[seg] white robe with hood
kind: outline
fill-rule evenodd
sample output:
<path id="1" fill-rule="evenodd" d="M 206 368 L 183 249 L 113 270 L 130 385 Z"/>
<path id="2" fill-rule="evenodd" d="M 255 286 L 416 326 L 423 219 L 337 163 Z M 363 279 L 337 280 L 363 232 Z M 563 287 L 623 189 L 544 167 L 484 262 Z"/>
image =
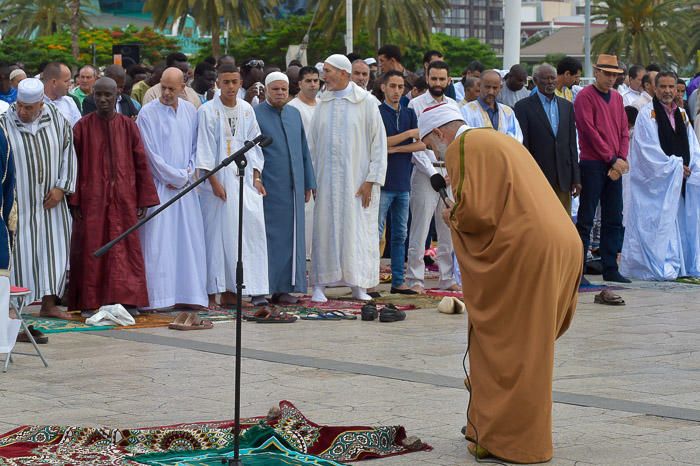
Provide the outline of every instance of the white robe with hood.
<path id="1" fill-rule="evenodd" d="M 380 197 L 380 188 L 384 183 L 387 166 L 387 140 L 382 118 L 375 102 L 369 97 L 369 93 L 351 82 L 344 91 L 324 91 L 316 108 L 309 132 L 309 144 L 318 187 L 314 215 L 311 282 L 315 285 L 327 285 L 338 284 L 368 288 L 379 284 L 379 257 L 378 212 Z M 363 209 L 361 198 L 355 195 L 365 181 L 374 183 L 370 206 Z"/>

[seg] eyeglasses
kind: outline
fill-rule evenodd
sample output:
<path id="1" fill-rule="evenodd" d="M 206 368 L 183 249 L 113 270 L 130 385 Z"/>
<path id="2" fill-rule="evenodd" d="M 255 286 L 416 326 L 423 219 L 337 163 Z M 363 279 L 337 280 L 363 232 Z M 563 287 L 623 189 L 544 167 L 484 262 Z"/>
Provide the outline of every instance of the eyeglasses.
<path id="1" fill-rule="evenodd" d="M 265 65 L 263 60 L 248 60 L 243 66 L 247 68 L 264 68 Z"/>

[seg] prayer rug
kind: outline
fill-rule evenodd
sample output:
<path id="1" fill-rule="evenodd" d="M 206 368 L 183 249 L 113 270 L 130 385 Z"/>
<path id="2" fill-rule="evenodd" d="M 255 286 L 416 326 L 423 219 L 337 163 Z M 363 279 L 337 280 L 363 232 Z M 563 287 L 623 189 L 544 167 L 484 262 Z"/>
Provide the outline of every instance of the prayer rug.
<path id="1" fill-rule="evenodd" d="M 454 297 L 463 300 L 463 291 L 451 291 L 434 288 L 435 289 L 430 289 L 426 290 L 426 294 L 431 296 L 448 297 Z"/>
<path id="2" fill-rule="evenodd" d="M 110 330 L 114 328 L 113 326 L 105 326 L 95 327 L 84 324 L 83 320 L 69 320 L 50 318 L 40 317 L 31 315 L 23 314 L 24 319 L 28 325 L 33 325 L 35 329 L 47 334 L 56 333 L 88 331 Z"/>
<path id="3" fill-rule="evenodd" d="M 155 453 L 170 453 L 186 451 L 217 450 L 231 448 L 233 444 L 233 421 L 221 421 L 172 425 L 147 428 L 125 429 L 61 426 L 23 426 L 0 436 L 0 464 L 11 466 L 56 465 L 91 466 L 133 464 L 133 456 Z M 312 455 L 328 461 L 339 463 L 406 454 L 415 451 L 427 451 L 433 448 L 424 443 L 416 450 L 410 450 L 401 445 L 407 434 L 402 426 L 326 426 L 317 424 L 309 420 L 289 401 L 280 401 L 279 415 L 273 418 L 260 416 L 241 420 L 242 428 L 246 430 L 258 426 L 266 425 L 275 430 L 274 436 L 285 448 L 304 455 Z M 323 465 L 325 463 L 297 463 Z"/>
<path id="4" fill-rule="evenodd" d="M 691 277 L 687 276 L 689 277 L 678 277 L 675 281 L 675 282 L 688 284 L 699 285 L 700 285 L 700 278 L 698 277 Z"/>
<path id="5" fill-rule="evenodd" d="M 580 285 L 579 289 L 579 293 L 594 292 L 599 292 L 605 290 L 612 290 L 610 291 L 618 290 L 622 290 L 626 288 L 619 286 L 615 286 L 599 285 L 591 284 L 589 285 Z"/>

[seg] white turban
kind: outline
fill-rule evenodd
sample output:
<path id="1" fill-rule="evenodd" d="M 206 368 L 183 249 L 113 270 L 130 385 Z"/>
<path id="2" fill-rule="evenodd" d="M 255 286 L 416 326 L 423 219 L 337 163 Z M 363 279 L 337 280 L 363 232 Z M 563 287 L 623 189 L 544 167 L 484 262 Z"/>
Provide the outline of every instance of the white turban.
<path id="1" fill-rule="evenodd" d="M 420 115 L 418 119 L 419 139 L 421 140 L 435 129 L 457 120 L 464 122 L 464 118 L 460 110 L 453 105 L 455 104 L 444 103 L 425 109 Z"/>
<path id="2" fill-rule="evenodd" d="M 283 81 L 289 84 L 289 80 L 286 74 L 283 73 L 278 71 L 277 71 L 269 73 L 265 79 L 265 86 L 267 86 L 271 83 L 275 81 Z"/>
<path id="3" fill-rule="evenodd" d="M 339 54 L 333 54 L 326 59 L 324 63 L 327 63 L 332 66 L 338 69 L 345 71 L 349 74 L 352 74 L 352 65 L 349 59 L 345 55 Z"/>
<path id="4" fill-rule="evenodd" d="M 42 101 L 44 96 L 44 85 L 39 79 L 33 78 L 28 78 L 23 80 L 18 84 L 17 93 L 17 101 L 27 104 L 33 104 Z"/>
<path id="5" fill-rule="evenodd" d="M 377 64 L 377 62 L 375 58 L 369 57 L 371 58 L 368 58 L 364 59 L 364 62 L 369 66 Z"/>

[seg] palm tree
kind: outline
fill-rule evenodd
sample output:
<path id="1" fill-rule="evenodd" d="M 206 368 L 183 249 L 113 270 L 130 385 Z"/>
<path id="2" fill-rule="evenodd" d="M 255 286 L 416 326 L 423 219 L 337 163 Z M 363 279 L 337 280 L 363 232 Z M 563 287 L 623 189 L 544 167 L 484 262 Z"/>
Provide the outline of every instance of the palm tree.
<path id="1" fill-rule="evenodd" d="M 80 18 L 80 12 L 81 0 L 71 0 L 71 20 L 70 24 L 71 36 L 71 48 L 73 57 L 77 60 L 79 59 L 79 40 Z"/>
<path id="2" fill-rule="evenodd" d="M 28 38 L 34 35 L 48 35 L 58 32 L 64 28 L 69 26 L 73 27 L 74 22 L 76 27 L 75 32 L 80 28 L 90 27 L 88 16 L 99 10 L 94 0 L 82 0 L 89 8 L 80 8 L 80 0 L 72 0 L 68 2 L 61 2 L 53 0 L 0 0 L 0 9 L 4 19 L 7 19 L 7 35 Z"/>
<path id="3" fill-rule="evenodd" d="M 428 41 L 434 21 L 442 17 L 444 11 L 448 9 L 450 2 L 446 0 L 354 0 L 353 5 L 353 31 L 355 35 L 362 29 L 368 32 L 370 41 L 373 46 L 377 45 L 381 39 L 377 32 L 381 30 L 382 36 L 391 30 L 409 41 L 424 43 Z M 313 0 L 312 5 L 318 8 L 320 25 L 329 37 L 333 36 L 340 26 L 344 25 L 345 13 L 345 2 L 336 0 Z"/>
<path id="4" fill-rule="evenodd" d="M 228 25 L 234 31 L 246 26 L 255 29 L 261 28 L 264 24 L 265 15 L 277 4 L 277 0 L 146 0 L 143 11 L 150 11 L 153 15 L 154 25 L 159 28 L 164 28 L 169 19 L 181 18 L 189 14 L 193 17 L 201 31 L 211 33 L 212 39 L 212 52 L 215 57 L 220 56 L 220 38 L 222 25 Z"/>
<path id="5" fill-rule="evenodd" d="M 697 43 L 698 9 L 693 7 L 697 0 L 690 1 L 676 0 L 607 0 L 594 2 L 592 9 L 592 19 L 607 22 L 607 28 L 592 40 L 592 54 L 608 53 L 615 54 L 630 64 L 671 63 L 680 66 L 686 65 L 690 59 Z"/>

